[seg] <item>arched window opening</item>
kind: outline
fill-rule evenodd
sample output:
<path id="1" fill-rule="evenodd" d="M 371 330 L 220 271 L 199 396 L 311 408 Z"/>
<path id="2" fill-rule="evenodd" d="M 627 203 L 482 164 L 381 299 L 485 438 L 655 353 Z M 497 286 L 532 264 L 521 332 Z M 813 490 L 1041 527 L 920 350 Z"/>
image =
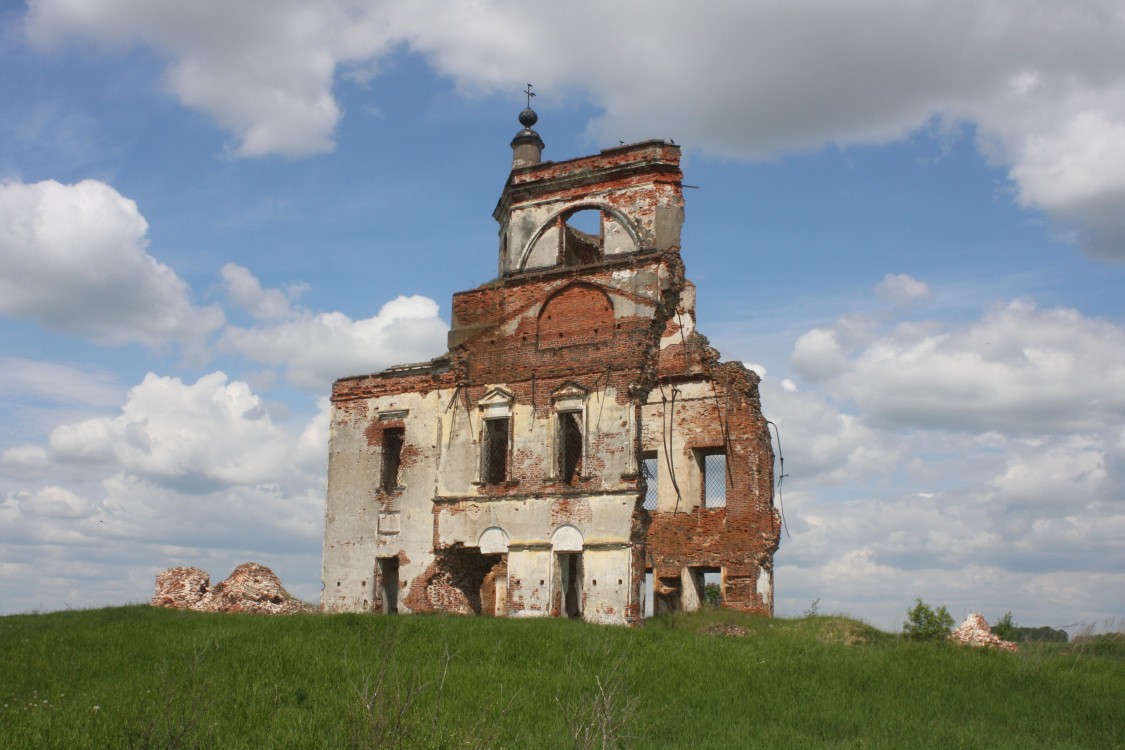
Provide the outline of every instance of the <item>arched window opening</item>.
<path id="1" fill-rule="evenodd" d="M 566 209 L 550 217 L 533 233 L 531 241 L 522 251 L 515 270 L 522 271 L 558 266 L 578 266 L 600 262 L 607 257 L 636 252 L 640 249 L 638 237 L 632 221 L 614 207 L 585 204 Z M 514 248 L 501 247 L 507 265 L 508 251 L 517 252 Z"/>
<path id="2" fill-rule="evenodd" d="M 601 209 L 579 209 L 567 216 L 562 217 L 560 258 L 561 265 L 574 266 L 598 262 L 602 258 L 603 234 L 603 217 Z"/>

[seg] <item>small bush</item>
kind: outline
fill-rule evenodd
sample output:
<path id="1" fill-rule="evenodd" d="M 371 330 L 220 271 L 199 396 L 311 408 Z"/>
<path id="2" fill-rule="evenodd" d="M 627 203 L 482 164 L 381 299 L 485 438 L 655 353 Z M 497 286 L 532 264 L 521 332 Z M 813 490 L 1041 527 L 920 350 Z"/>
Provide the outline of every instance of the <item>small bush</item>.
<path id="1" fill-rule="evenodd" d="M 993 634 L 1004 640 L 1013 642 L 1017 641 L 1019 628 L 1013 623 L 1011 611 L 1008 611 L 1004 616 L 998 619 L 991 629 Z"/>
<path id="2" fill-rule="evenodd" d="M 941 640 L 947 638 L 954 624 L 953 618 L 948 612 L 945 606 L 941 606 L 935 611 L 919 598 L 916 602 L 915 606 L 907 611 L 907 619 L 903 624 L 904 635 L 909 639 L 919 641 L 926 641 Z"/>
<path id="3" fill-rule="evenodd" d="M 714 583 L 708 583 L 704 585 L 703 602 L 705 606 L 710 607 L 717 608 L 722 606 L 722 591 L 719 585 Z"/>

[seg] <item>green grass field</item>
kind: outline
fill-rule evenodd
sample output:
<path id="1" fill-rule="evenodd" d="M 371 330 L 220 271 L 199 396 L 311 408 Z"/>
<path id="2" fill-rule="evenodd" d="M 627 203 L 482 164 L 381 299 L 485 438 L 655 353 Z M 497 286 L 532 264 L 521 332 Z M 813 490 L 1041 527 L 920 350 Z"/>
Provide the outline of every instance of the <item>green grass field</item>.
<path id="1" fill-rule="evenodd" d="M 1125 647 L 1120 640 L 1084 644 L 1032 644 L 1018 655 L 970 649 L 946 643 L 913 643 L 845 618 L 764 619 L 720 610 L 656 618 L 643 629 L 610 628 L 559 620 L 525 621 L 437 616 L 304 615 L 283 617 L 201 614 L 135 606 L 0 617 L 0 748 L 559 748 L 572 747 L 780 748 L 1125 748 Z M 726 624 L 749 632 L 742 637 L 714 634 Z"/>

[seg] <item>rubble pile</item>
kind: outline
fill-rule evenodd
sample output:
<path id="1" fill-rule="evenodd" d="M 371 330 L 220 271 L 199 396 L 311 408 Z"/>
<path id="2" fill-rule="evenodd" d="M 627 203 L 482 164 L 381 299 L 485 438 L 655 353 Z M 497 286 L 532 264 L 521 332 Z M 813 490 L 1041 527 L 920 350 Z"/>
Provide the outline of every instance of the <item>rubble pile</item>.
<path id="1" fill-rule="evenodd" d="M 709 627 L 703 632 L 709 635 L 714 635 L 734 637 L 746 637 L 751 635 L 751 631 L 737 625 L 729 624 L 723 624 L 719 623 Z"/>
<path id="2" fill-rule="evenodd" d="M 153 606 L 209 612 L 237 612 L 267 614 L 288 614 L 314 611 L 314 608 L 294 598 L 285 590 L 274 572 L 267 567 L 253 562 L 247 562 L 237 567 L 226 580 L 211 588 L 209 575 L 205 571 L 191 567 L 173 567 L 156 576 L 156 590 L 151 602 Z"/>
<path id="3" fill-rule="evenodd" d="M 197 609 L 199 604 L 210 594 L 210 576 L 202 569 L 191 567 L 173 567 L 157 575 L 156 580 L 156 591 L 151 601 L 152 606 L 180 609 Z"/>
<path id="4" fill-rule="evenodd" d="M 986 647 L 1015 652 L 1019 652 L 1019 647 L 1016 643 L 1004 640 L 993 634 L 987 621 L 981 613 L 974 613 L 969 615 L 963 623 L 951 632 L 949 639 L 964 645 Z"/>

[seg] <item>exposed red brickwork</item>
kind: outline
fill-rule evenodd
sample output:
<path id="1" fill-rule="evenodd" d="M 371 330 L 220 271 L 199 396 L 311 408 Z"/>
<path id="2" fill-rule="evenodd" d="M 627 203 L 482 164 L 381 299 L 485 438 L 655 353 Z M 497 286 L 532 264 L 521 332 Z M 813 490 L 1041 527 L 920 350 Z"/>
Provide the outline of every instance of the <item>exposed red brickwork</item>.
<path id="1" fill-rule="evenodd" d="M 485 576 L 480 588 L 481 614 L 492 615 L 503 609 L 507 599 L 505 582 L 508 574 L 506 555 L 502 555 Z"/>
<path id="2" fill-rule="evenodd" d="M 594 286 L 585 284 L 575 284 L 565 288 L 550 298 L 544 305 L 538 321 L 538 343 L 541 348 L 549 348 L 587 344 L 612 338 L 614 325 L 613 304 L 605 291 Z"/>
<path id="3" fill-rule="evenodd" d="M 483 555 L 476 549 L 452 548 L 439 551 L 434 561 L 423 575 L 414 580 L 403 602 L 413 612 L 445 612 L 459 614 L 480 614 L 482 610 L 481 597 L 482 585 L 486 576 L 491 572 L 496 562 L 495 557 Z"/>
<path id="4" fill-rule="evenodd" d="M 674 275 L 675 260 L 667 254 L 649 254 L 646 260 L 635 256 L 630 263 L 604 264 L 581 274 L 583 285 L 564 292 L 559 301 L 565 314 L 553 315 L 551 321 L 543 321 L 552 347 L 539 347 L 540 312 L 548 298 L 574 283 L 574 272 L 537 274 L 505 281 L 502 287 L 492 287 L 455 294 L 452 339 L 464 335 L 470 338 L 449 353 L 460 384 L 513 383 L 554 378 L 568 379 L 585 372 L 597 378 L 611 365 L 639 369 L 648 349 L 657 345 L 651 316 L 615 316 L 611 322 L 605 315 L 606 300 L 620 299 L 624 304 L 638 301 L 637 295 L 615 288 L 614 272 L 625 269 L 659 275 Z M 639 301 L 655 307 L 667 304 L 661 298 L 643 298 Z M 563 329 L 574 336 L 560 343 L 557 335 Z M 612 325 L 612 338 L 602 336 Z"/>
<path id="5" fill-rule="evenodd" d="M 332 400 L 336 402 L 370 398 L 411 392 L 425 394 L 437 389 L 451 386 L 455 381 L 447 367 L 448 362 L 436 359 L 434 363 L 392 369 L 375 374 L 345 378 L 336 381 L 333 386 Z"/>
<path id="6" fill-rule="evenodd" d="M 369 446 L 378 447 L 382 445 L 383 439 L 383 432 L 388 429 L 403 429 L 405 425 L 402 419 L 385 420 L 379 419 L 377 415 L 364 431 Z"/>
<path id="7" fill-rule="evenodd" d="M 565 524 L 588 524 L 592 522 L 592 515 L 589 500 L 583 497 L 566 497 L 553 499 L 550 506 L 550 519 L 552 528 L 556 528 Z"/>

